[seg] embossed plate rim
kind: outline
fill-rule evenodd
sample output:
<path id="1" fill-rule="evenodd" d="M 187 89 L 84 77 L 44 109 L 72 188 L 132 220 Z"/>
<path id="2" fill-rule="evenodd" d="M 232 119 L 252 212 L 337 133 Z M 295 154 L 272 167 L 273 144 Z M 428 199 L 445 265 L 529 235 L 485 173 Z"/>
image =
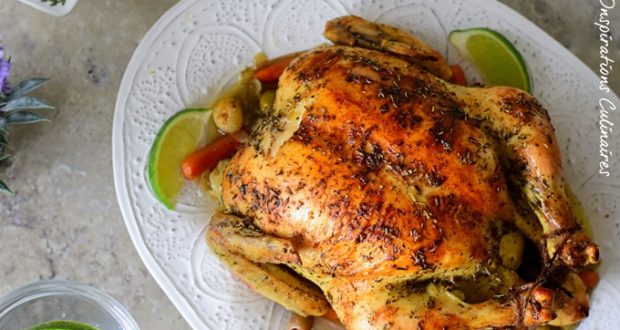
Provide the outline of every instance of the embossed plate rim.
<path id="1" fill-rule="evenodd" d="M 171 280 L 164 272 L 148 249 L 139 229 L 130 204 L 129 191 L 125 185 L 127 183 L 124 169 L 125 157 L 123 150 L 123 134 L 125 105 L 128 100 L 130 88 L 135 80 L 140 64 L 157 38 L 164 32 L 166 26 L 186 9 L 198 0 L 184 0 L 178 2 L 159 18 L 142 39 L 134 52 L 123 75 L 116 102 L 113 122 L 112 145 L 114 183 L 117 197 L 123 218 L 133 244 L 146 267 L 157 283 L 188 323 L 194 328 L 203 323 L 188 302 L 175 287 Z"/>

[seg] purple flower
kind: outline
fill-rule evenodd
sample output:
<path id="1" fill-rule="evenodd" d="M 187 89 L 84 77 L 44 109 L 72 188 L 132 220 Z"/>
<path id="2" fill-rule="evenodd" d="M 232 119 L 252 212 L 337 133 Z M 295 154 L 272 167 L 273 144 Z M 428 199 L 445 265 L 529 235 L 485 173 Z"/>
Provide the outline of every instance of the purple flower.
<path id="1" fill-rule="evenodd" d="M 0 42 L 0 91 L 2 91 L 2 93 L 7 94 L 10 92 L 10 86 L 8 80 L 9 75 L 10 73 L 11 65 L 10 60 L 6 60 L 4 57 L 4 50 L 2 45 Z"/>

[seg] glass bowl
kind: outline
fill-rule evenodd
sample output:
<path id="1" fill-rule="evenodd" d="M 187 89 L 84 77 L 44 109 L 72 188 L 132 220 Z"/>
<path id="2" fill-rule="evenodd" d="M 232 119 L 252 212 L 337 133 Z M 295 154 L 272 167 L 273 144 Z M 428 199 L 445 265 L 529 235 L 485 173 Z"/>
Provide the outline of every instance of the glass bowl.
<path id="1" fill-rule="evenodd" d="M 68 320 L 87 324 L 102 330 L 139 330 L 140 328 L 124 306 L 105 293 L 93 287 L 75 282 L 60 280 L 47 280 L 33 283 L 18 289 L 0 298 L 0 330 L 24 330 L 39 324 L 55 320 Z"/>

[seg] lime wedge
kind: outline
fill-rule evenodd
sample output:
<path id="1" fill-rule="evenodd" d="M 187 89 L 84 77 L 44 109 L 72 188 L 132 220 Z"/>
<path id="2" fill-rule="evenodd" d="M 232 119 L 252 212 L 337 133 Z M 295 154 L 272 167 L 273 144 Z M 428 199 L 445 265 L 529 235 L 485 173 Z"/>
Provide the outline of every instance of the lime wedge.
<path id="1" fill-rule="evenodd" d="M 476 66 L 485 82 L 488 86 L 506 86 L 517 87 L 530 93 L 530 80 L 525 63 L 521 55 L 508 39 L 501 34 L 493 30 L 486 28 L 471 28 L 469 29 L 452 31 L 449 35 L 449 41 L 454 45 L 461 55 L 468 59 Z"/>
<path id="2" fill-rule="evenodd" d="M 169 209 L 174 209 L 177 201 L 177 196 L 183 187 L 184 179 L 181 169 L 181 165 L 184 159 L 198 147 L 205 139 L 209 131 L 214 131 L 208 128 L 211 116 L 211 109 L 188 109 L 179 112 L 165 122 L 158 133 L 149 153 L 148 166 L 148 175 L 152 191 L 158 200 Z"/>

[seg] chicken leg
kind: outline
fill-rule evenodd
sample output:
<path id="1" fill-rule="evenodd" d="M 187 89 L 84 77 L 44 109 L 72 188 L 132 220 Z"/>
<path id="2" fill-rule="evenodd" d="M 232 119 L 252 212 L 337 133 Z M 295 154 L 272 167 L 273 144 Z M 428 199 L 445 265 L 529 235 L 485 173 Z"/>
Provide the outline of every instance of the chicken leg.
<path id="1" fill-rule="evenodd" d="M 300 259 L 295 252 L 293 245 L 287 240 L 264 234 L 247 220 L 218 212 L 213 216 L 206 235 L 206 239 L 211 249 L 228 267 L 239 279 L 256 292 L 280 304 L 290 310 L 302 316 L 322 316 L 328 311 L 329 306 L 322 293 L 317 287 L 307 280 L 301 278 L 282 265 L 287 263 L 298 264 Z"/>
<path id="2" fill-rule="evenodd" d="M 507 156 L 516 172 L 515 176 L 522 191 L 540 221 L 549 256 L 559 255 L 560 259 L 571 268 L 578 268 L 597 263 L 599 258 L 598 248 L 578 224 L 573 213 L 566 194 L 559 149 L 547 111 L 530 95 L 518 89 L 508 87 L 470 88 L 451 85 L 451 88 L 464 104 L 463 110 L 473 119 L 481 121 L 481 127 L 489 133 L 498 137 L 507 151 Z"/>

